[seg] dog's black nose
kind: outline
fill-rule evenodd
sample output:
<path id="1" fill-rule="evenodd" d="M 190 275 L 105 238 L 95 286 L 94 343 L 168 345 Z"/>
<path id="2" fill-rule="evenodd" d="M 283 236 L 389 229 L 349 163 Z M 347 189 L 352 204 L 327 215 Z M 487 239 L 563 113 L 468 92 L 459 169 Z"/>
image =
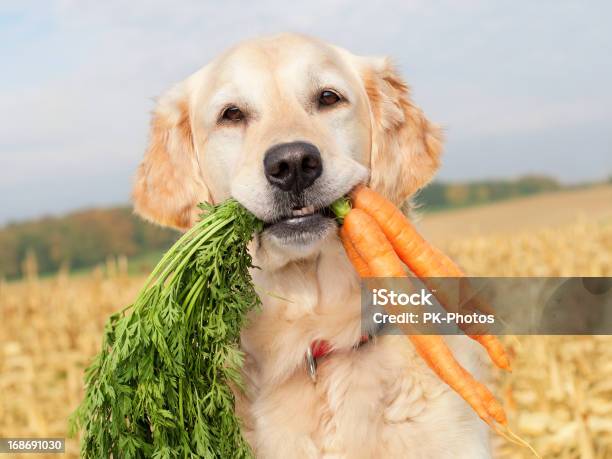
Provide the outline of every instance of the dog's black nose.
<path id="1" fill-rule="evenodd" d="M 269 183 L 285 191 L 301 192 L 313 184 L 316 179 L 321 175 L 323 169 L 321 156 L 319 151 L 313 144 L 298 141 L 298 142 L 285 143 L 276 145 L 270 148 L 266 153 L 264 159 L 264 168 L 266 177 Z"/>

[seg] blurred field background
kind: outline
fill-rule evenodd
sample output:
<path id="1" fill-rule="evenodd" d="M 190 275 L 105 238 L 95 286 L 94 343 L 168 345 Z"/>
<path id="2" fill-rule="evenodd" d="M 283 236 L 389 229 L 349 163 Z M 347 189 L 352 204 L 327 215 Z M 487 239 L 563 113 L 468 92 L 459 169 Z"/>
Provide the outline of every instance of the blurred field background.
<path id="1" fill-rule="evenodd" d="M 471 208 L 424 215 L 421 227 L 425 234 L 435 241 L 470 274 L 476 276 L 612 276 L 612 185 L 585 189 L 550 193 Z M 496 394 L 503 399 L 513 430 L 531 443 L 544 458 L 612 458 L 612 336 L 521 336 L 504 338 L 514 356 L 512 374 L 495 372 Z M 532 457 L 529 451 L 495 438 L 497 457 L 504 458 Z"/>
<path id="2" fill-rule="evenodd" d="M 10 280 L 24 275 L 25 259 L 35 256 L 37 273 L 44 276 L 62 270 L 70 270 L 71 274 L 80 273 L 104 262 L 110 256 L 120 255 L 130 258 L 129 268 L 131 273 L 144 272 L 155 262 L 157 257 L 177 239 L 177 232 L 150 224 L 135 216 L 129 206 L 85 209 L 61 216 L 49 216 L 26 221 L 9 223 L 0 228 L 0 275 Z M 533 175 L 509 180 L 487 180 L 459 183 L 447 183 L 435 182 L 421 191 L 417 197 L 417 205 L 428 212 L 477 206 L 482 204 L 554 191 L 568 191 L 593 188 L 594 183 L 565 185 L 550 177 Z M 563 207 L 557 211 L 563 215 Z M 612 177 L 607 182 L 612 183 Z"/>
<path id="3" fill-rule="evenodd" d="M 67 418 L 81 399 L 83 370 L 98 349 L 104 323 L 111 313 L 132 302 L 158 252 L 120 251 L 126 245 L 117 245 L 115 254 L 91 268 L 70 272 L 70 263 L 56 256 L 54 270 L 40 268 L 42 256 L 25 244 L 14 260 L 20 267 L 11 273 L 21 279 L 0 281 L 0 436 L 66 436 Z M 603 185 L 550 192 L 469 207 L 472 202 L 464 190 L 446 195 L 466 199 L 466 208 L 422 214 L 420 226 L 425 234 L 453 257 L 472 275 L 503 276 L 612 276 L 612 185 Z M 506 341 L 514 357 L 512 374 L 494 374 L 496 391 L 506 405 L 514 431 L 528 440 L 544 457 L 567 458 L 612 458 L 612 337 L 506 337 Z M 497 457 L 530 457 L 530 452 L 495 438 Z M 67 457 L 78 457 L 78 440 L 67 439 Z M 165 233 L 154 240 L 169 244 L 175 235 Z M 132 231 L 126 226 L 123 234 L 145 234 Z M 62 231 L 58 229 L 55 243 L 60 244 Z"/>

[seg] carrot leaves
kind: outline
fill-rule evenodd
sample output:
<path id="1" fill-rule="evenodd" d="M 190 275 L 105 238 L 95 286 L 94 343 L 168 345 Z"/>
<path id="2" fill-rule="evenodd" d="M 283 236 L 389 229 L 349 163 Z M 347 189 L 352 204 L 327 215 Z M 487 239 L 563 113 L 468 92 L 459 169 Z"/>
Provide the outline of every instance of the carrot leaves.
<path id="1" fill-rule="evenodd" d="M 127 458 L 153 457 L 158 459 L 175 457 L 236 458 L 252 457 L 252 452 L 241 434 L 240 423 L 234 412 L 234 397 L 230 387 L 241 387 L 240 373 L 243 357 L 239 349 L 239 335 L 248 311 L 260 304 L 249 273 L 253 263 L 246 247 L 255 233 L 261 231 L 262 224 L 234 199 L 216 206 L 202 205 L 202 219 L 167 252 L 154 270 L 133 304 L 110 318 L 106 325 L 101 350 L 86 371 L 84 400 L 72 416 L 72 431 L 82 430 L 81 455 L 86 458 L 116 457 Z"/>

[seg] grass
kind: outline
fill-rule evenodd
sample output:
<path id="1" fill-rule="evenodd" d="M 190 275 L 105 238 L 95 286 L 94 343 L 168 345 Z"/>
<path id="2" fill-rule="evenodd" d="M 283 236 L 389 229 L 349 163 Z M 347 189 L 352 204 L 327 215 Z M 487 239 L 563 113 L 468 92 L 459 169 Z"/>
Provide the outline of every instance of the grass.
<path id="1" fill-rule="evenodd" d="M 122 271 L 131 276 L 139 276 L 149 274 L 160 260 L 165 252 L 162 250 L 153 250 L 128 258 L 122 256 L 111 256 L 107 258 L 106 262 L 90 267 L 84 267 L 72 270 L 69 273 L 72 278 L 76 277 L 89 276 L 98 272 L 111 272 L 111 276 L 113 270 Z M 52 279 L 58 276 L 58 273 L 44 273 L 38 276 L 40 279 Z M 8 280 L 10 282 L 20 282 L 21 278 Z M 60 276 L 66 274 L 60 272 Z"/>

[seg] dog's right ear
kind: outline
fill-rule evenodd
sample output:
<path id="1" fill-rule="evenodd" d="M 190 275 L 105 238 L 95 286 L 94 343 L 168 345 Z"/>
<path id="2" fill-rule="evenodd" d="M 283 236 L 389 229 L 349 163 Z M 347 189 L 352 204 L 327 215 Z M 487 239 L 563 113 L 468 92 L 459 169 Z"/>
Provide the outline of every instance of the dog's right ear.
<path id="1" fill-rule="evenodd" d="M 196 221 L 199 211 L 197 204 L 204 201 L 210 201 L 210 194 L 200 174 L 191 121 L 188 86 L 185 82 L 176 86 L 158 100 L 158 104 L 152 115 L 149 146 L 137 172 L 132 194 L 135 211 L 145 218 L 158 224 L 184 230 L 192 226 Z"/>

